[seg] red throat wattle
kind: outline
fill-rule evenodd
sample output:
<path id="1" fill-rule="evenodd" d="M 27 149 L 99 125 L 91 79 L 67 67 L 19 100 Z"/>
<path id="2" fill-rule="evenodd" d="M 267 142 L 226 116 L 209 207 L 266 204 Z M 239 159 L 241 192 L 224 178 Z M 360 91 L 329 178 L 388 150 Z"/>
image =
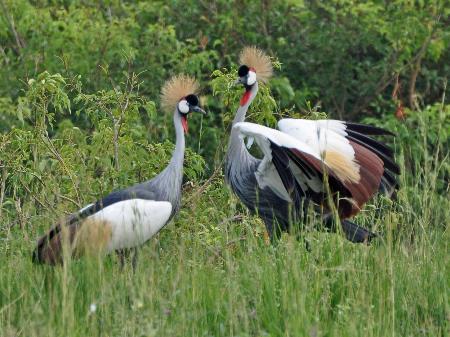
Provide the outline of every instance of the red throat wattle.
<path id="1" fill-rule="evenodd" d="M 240 101 L 240 106 L 244 106 L 249 100 L 251 95 L 251 91 L 249 89 L 248 91 L 246 90 Z"/>
<path id="2" fill-rule="evenodd" d="M 186 135 L 188 132 L 188 128 L 187 115 L 182 115 L 184 116 L 181 116 L 181 117 L 182 126 Z"/>

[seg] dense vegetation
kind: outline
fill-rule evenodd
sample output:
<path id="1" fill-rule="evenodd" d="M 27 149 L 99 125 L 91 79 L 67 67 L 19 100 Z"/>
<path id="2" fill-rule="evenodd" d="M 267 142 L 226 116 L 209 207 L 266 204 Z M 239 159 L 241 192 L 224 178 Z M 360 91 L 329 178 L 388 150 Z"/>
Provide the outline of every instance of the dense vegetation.
<path id="1" fill-rule="evenodd" d="M 0 0 L 0 336 L 117 336 L 448 336 L 450 320 L 448 251 L 450 212 L 449 189 L 450 107 L 446 80 L 450 71 L 450 8 L 445 1 L 289 1 L 51 1 Z M 222 161 L 230 123 L 242 89 L 232 87 L 239 50 L 245 45 L 256 44 L 274 57 L 275 76 L 260 93 L 248 118 L 272 126 L 280 116 L 315 118 L 327 116 L 382 125 L 398 135 L 388 140 L 395 149 L 403 172 L 395 201 L 377 197 L 358 217 L 356 221 L 383 235 L 370 247 L 352 245 L 340 236 L 317 232 L 318 223 L 304 224 L 311 251 L 306 250 L 303 241 L 286 235 L 277 246 L 267 245 L 261 220 L 250 215 L 223 184 Z M 190 118 L 182 211 L 173 222 L 143 248 L 135 275 L 128 264 L 122 273 L 114 255 L 103 260 L 85 259 L 55 269 L 32 265 L 30 253 L 36 238 L 56 220 L 111 191 L 152 177 L 166 165 L 173 149 L 172 119 L 159 109 L 159 90 L 164 81 L 179 71 L 194 75 L 202 82 L 202 102 L 210 116 Z"/>

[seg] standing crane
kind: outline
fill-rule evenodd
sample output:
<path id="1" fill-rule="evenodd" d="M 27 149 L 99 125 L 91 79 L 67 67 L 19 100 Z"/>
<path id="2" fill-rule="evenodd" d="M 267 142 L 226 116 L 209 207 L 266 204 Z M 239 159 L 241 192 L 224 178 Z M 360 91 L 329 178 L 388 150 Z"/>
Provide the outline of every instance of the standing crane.
<path id="1" fill-rule="evenodd" d="M 39 238 L 33 254 L 33 260 L 38 263 L 45 263 L 53 265 L 63 262 L 65 247 L 69 247 L 69 253 L 74 257 L 92 252 L 96 253 L 101 252 L 109 253 L 113 251 L 121 251 L 135 247 L 135 254 L 133 258 L 133 268 L 136 263 L 137 246 L 141 245 L 152 237 L 164 227 L 178 211 L 180 207 L 185 141 L 184 135 L 188 129 L 187 117 L 190 112 L 199 112 L 206 114 L 199 106 L 199 100 L 195 93 L 198 88 L 198 84 L 193 78 L 183 75 L 178 75 L 166 82 L 161 93 L 161 103 L 165 110 L 173 111 L 173 120 L 176 132 L 176 145 L 171 159 L 167 167 L 159 174 L 151 180 L 137 184 L 122 190 L 115 191 L 94 203 L 90 204 L 69 216 L 64 221 L 51 228 L 46 234 Z M 123 265 L 123 254 L 120 259 Z"/>
<path id="2" fill-rule="evenodd" d="M 258 82 L 267 82 L 273 72 L 270 58 L 260 50 L 254 47 L 247 47 L 240 53 L 240 64 L 237 83 L 242 84 L 245 90 L 233 122 L 225 166 L 225 178 L 233 191 L 251 212 L 260 216 L 263 220 L 271 240 L 280 236 L 282 231 L 291 231 L 292 225 L 304 219 L 308 205 L 312 203 L 316 212 L 320 213 L 325 226 L 332 229 L 337 214 L 346 238 L 353 242 L 367 242 L 377 236 L 370 231 L 355 224 L 347 219 L 357 214 L 368 200 L 380 190 L 391 196 L 397 187 L 396 177 L 400 172 L 393 158 L 393 150 L 382 143 L 370 137 L 374 135 L 394 135 L 390 132 L 377 127 L 335 120 L 319 120 L 283 119 L 278 122 L 278 130 L 252 123 L 245 122 L 246 113 L 258 91 Z M 263 159 L 257 159 L 248 152 L 254 141 L 263 154 Z M 244 143 L 246 138 L 248 142 L 246 147 Z"/>

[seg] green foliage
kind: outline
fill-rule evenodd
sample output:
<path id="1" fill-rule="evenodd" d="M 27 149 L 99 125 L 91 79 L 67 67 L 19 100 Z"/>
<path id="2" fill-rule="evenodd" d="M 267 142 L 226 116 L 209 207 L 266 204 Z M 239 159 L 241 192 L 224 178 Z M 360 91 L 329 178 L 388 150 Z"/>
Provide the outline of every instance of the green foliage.
<path id="1" fill-rule="evenodd" d="M 413 180 L 420 176 L 421 187 L 425 189 L 431 189 L 444 196 L 448 191 L 449 187 L 448 182 L 450 175 L 449 153 L 450 143 L 450 105 L 445 105 L 442 103 L 437 103 L 431 106 L 427 106 L 419 111 L 406 110 L 406 120 L 400 121 L 390 114 L 381 120 L 372 118 L 368 118 L 364 121 L 371 124 L 377 125 L 396 132 L 395 143 L 405 163 L 405 174 L 404 178 L 408 180 L 406 185 L 410 186 L 415 184 Z M 435 172 L 439 175 L 435 177 L 429 176 L 429 172 Z M 430 179 L 436 182 L 437 186 L 430 186 Z M 408 174 L 413 171 L 417 174 Z"/>
<path id="2" fill-rule="evenodd" d="M 70 101 L 65 91 L 66 83 L 65 79 L 59 74 L 50 75 L 46 70 L 36 78 L 28 80 L 28 86 L 25 97 L 19 100 L 17 111 L 17 118 L 23 123 L 25 117 L 35 129 L 42 131 L 46 131 L 47 125 L 53 128 L 53 124 L 56 114 L 64 115 L 67 110 L 70 114 Z"/>

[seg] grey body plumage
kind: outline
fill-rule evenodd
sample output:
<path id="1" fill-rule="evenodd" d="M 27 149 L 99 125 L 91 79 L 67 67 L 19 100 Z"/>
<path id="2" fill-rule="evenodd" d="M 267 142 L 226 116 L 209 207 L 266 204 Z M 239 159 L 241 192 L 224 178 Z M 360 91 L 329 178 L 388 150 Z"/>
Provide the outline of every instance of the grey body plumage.
<path id="1" fill-rule="evenodd" d="M 296 221 L 301 214 L 297 214 L 299 210 L 293 207 L 291 203 L 279 197 L 268 187 L 261 189 L 258 184 L 255 174 L 261 160 L 250 154 L 245 145 L 244 141 L 236 130 L 232 128 L 225 164 L 225 180 L 230 186 L 232 190 L 249 210 L 263 219 L 270 237 L 278 236 L 281 231 L 288 231 L 291 223 Z M 244 105 L 239 107 L 234 119 L 232 125 L 245 121 L 246 113 L 250 105 L 257 94 L 258 90 L 258 82 L 256 82 L 250 89 L 251 93 L 248 102 Z"/>

